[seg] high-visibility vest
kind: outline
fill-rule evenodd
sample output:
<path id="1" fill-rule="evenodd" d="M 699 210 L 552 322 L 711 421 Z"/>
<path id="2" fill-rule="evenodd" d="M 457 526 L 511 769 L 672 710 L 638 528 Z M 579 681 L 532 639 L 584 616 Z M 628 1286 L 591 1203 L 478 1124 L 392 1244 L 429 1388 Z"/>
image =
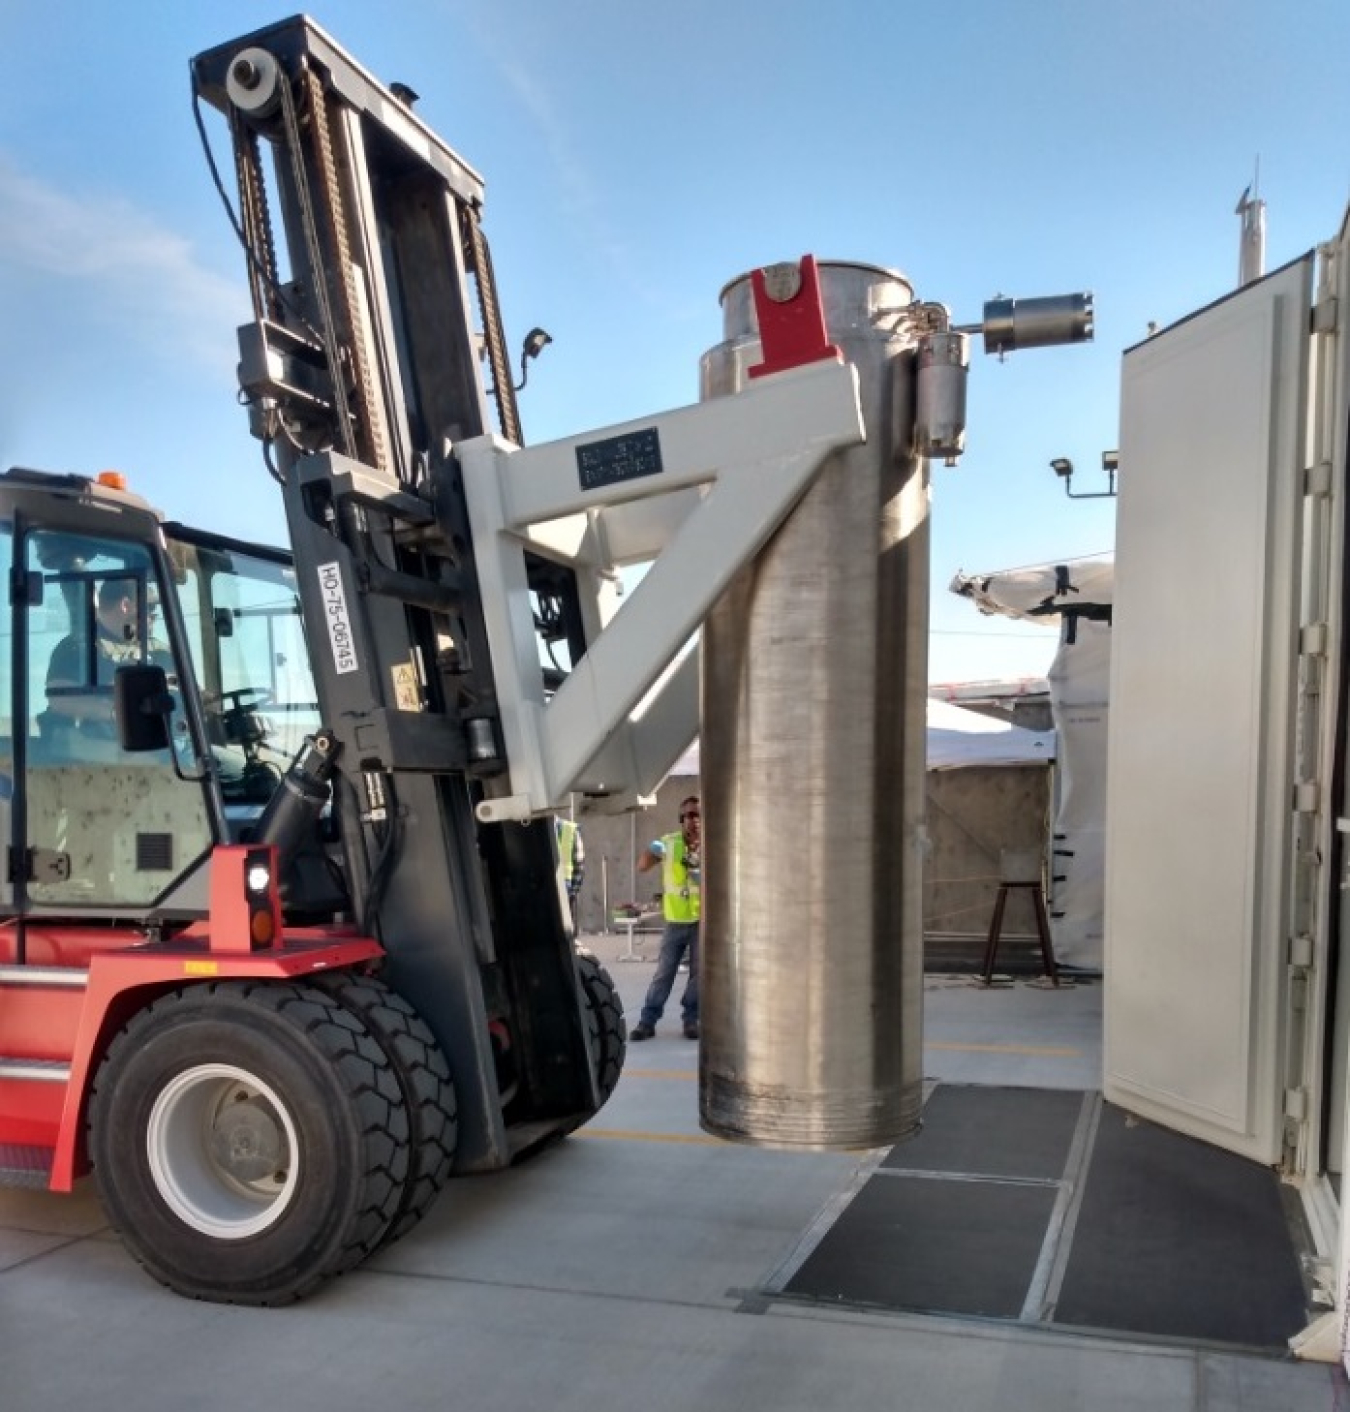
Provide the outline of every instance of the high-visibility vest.
<path id="1" fill-rule="evenodd" d="M 574 876 L 576 861 L 576 842 L 578 831 L 577 825 L 573 821 L 559 818 L 555 821 L 559 853 L 563 872 L 564 883 L 570 886 Z"/>
<path id="2" fill-rule="evenodd" d="M 682 832 L 676 832 L 662 836 L 663 854 L 663 914 L 667 922 L 686 923 L 698 921 L 700 917 L 700 869 L 688 869 L 685 864 L 685 840 Z"/>

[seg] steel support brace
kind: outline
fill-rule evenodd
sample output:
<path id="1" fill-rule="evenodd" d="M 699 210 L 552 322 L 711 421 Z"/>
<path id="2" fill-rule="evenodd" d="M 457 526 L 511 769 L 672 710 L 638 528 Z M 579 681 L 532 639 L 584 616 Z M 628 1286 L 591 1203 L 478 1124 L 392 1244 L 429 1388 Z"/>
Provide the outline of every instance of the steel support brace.
<path id="1" fill-rule="evenodd" d="M 503 791 L 478 805 L 483 822 L 528 818 L 558 806 L 571 792 L 636 800 L 648 795 L 697 730 L 696 660 L 685 654 L 696 631 L 731 579 L 782 523 L 830 454 L 864 440 L 855 369 L 845 364 L 823 361 L 763 378 L 737 395 L 528 449 L 483 436 L 457 446 L 469 509 L 509 771 Z M 651 557 L 652 567 L 551 699 L 544 698 L 525 564 L 526 548 L 576 567 L 582 581 L 598 584 L 622 562 Z"/>

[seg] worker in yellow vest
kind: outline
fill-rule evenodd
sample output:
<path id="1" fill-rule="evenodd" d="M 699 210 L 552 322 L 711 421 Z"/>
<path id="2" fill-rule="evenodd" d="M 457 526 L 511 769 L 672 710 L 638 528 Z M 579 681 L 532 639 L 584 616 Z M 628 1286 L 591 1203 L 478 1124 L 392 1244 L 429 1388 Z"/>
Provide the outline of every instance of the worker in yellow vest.
<path id="1" fill-rule="evenodd" d="M 574 821 L 560 816 L 555 816 L 555 828 L 560 862 L 574 931 L 576 927 L 579 895 L 584 877 L 585 850 L 580 830 Z"/>
<path id="2" fill-rule="evenodd" d="M 653 1037 L 674 984 L 681 961 L 688 955 L 689 979 L 681 998 L 684 1037 L 695 1041 L 699 1036 L 698 963 L 701 862 L 701 810 L 698 796 L 686 797 L 680 807 L 680 829 L 651 842 L 636 862 L 639 872 L 662 866 L 662 897 L 665 926 L 654 976 L 649 987 L 638 1022 L 630 1032 L 629 1040 L 642 1041 Z"/>

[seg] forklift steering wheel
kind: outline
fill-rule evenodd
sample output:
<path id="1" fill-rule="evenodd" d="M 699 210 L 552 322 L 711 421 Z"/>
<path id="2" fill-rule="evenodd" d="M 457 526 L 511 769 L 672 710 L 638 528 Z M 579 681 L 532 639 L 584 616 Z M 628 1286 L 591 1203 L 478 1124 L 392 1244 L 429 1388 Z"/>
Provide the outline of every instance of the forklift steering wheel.
<path id="1" fill-rule="evenodd" d="M 272 702 L 274 698 L 272 692 L 264 688 L 246 687 L 219 693 L 219 699 L 223 707 L 222 714 L 227 716 L 237 713 L 246 713 Z"/>
<path id="2" fill-rule="evenodd" d="M 257 711 L 274 699 L 272 692 L 262 688 L 246 687 L 220 693 L 221 714 L 220 718 L 225 742 L 243 747 L 247 758 L 253 758 L 268 733 L 266 724 Z"/>

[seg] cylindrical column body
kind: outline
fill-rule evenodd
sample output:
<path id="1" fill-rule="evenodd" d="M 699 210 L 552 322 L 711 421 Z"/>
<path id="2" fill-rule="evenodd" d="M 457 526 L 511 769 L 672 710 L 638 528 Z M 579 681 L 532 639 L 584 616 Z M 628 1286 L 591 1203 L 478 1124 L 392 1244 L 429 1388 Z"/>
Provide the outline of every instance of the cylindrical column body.
<path id="1" fill-rule="evenodd" d="M 701 961 L 700 1109 L 702 1126 L 720 1136 L 765 1144 L 806 1147 L 864 1147 L 895 1141 L 916 1128 L 922 1100 L 922 869 L 927 671 L 928 465 L 913 455 L 914 345 L 905 312 L 913 293 L 901 275 L 875 267 L 822 261 L 820 271 L 828 335 L 858 369 L 868 443 L 832 458 L 785 523 L 734 581 L 703 627 L 700 762 L 704 850 Z M 749 276 L 722 291 L 725 340 L 701 360 L 704 398 L 736 390 L 760 355 Z"/>

